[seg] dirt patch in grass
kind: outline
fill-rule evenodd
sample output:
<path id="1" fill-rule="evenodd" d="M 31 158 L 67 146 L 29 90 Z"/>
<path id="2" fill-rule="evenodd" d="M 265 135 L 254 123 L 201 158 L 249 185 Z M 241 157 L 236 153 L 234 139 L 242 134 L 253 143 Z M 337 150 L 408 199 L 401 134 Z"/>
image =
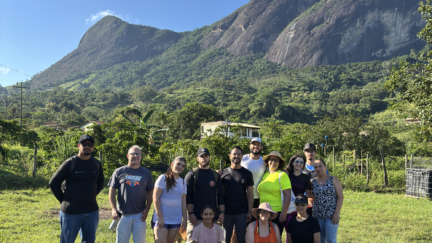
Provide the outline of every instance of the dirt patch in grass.
<path id="1" fill-rule="evenodd" d="M 111 209 L 107 208 L 99 208 L 99 220 L 104 220 L 111 219 Z M 48 216 L 52 218 L 59 218 L 59 210 L 57 209 L 52 209 L 47 212 Z"/>

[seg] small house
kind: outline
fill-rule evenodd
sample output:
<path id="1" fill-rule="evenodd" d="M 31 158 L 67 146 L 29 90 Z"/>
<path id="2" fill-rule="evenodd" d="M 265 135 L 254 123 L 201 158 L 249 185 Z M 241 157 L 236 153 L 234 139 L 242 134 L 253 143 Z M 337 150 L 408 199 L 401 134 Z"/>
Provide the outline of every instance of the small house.
<path id="1" fill-rule="evenodd" d="M 216 128 L 220 126 L 228 126 L 227 136 L 232 136 L 235 134 L 231 132 L 230 133 L 231 127 L 240 127 L 241 133 L 241 138 L 246 138 L 250 139 L 254 137 L 260 137 L 260 127 L 252 124 L 224 121 L 215 121 L 217 122 L 213 122 L 201 123 L 201 138 L 204 138 L 211 135 L 215 132 Z"/>

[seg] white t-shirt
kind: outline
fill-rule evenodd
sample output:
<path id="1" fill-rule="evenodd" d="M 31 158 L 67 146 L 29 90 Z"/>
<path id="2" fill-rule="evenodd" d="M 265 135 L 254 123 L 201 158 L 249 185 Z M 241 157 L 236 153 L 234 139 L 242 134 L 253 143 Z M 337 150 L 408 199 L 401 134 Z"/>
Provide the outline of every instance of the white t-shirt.
<path id="1" fill-rule="evenodd" d="M 182 198 L 183 194 L 187 194 L 187 187 L 185 182 L 182 178 L 176 179 L 176 186 L 172 188 L 168 193 L 166 187 L 165 174 L 161 174 L 158 178 L 155 183 L 155 187 L 158 188 L 163 189 L 160 199 L 161 209 L 163 216 L 165 224 L 182 224 Z M 156 223 L 158 219 L 158 217 L 155 210 L 154 212 L 152 221 Z"/>
<path id="2" fill-rule="evenodd" d="M 264 173 L 265 173 L 266 167 L 264 162 L 262 156 L 257 160 L 255 160 L 249 157 L 249 154 L 245 154 L 247 155 L 244 155 L 241 162 L 241 166 L 242 166 L 247 169 L 252 173 L 254 182 L 254 191 L 253 189 L 254 197 L 255 199 L 259 198 L 259 193 L 257 192 L 257 188 Z"/>

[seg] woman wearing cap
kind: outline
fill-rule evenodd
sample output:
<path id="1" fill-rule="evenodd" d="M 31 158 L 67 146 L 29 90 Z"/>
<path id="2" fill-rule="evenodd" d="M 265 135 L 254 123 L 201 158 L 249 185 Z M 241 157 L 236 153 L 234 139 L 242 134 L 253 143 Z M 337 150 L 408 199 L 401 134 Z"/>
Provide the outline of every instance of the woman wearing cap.
<path id="1" fill-rule="evenodd" d="M 291 184 L 288 175 L 283 171 L 285 163 L 285 159 L 281 157 L 280 153 L 276 151 L 272 151 L 269 155 L 264 156 L 263 159 L 265 163 L 268 167 L 268 171 L 263 176 L 261 182 L 258 186 L 257 190 L 260 195 L 260 203 L 266 202 L 270 204 L 274 211 L 278 212 L 278 217 L 272 220 L 272 221 L 277 224 L 281 236 L 286 221 L 287 215 L 287 211 L 290 203 L 291 195 Z M 281 191 L 282 191 L 284 199 L 282 200 Z"/>
<path id="2" fill-rule="evenodd" d="M 290 219 L 287 225 L 287 230 L 286 228 L 287 236 L 286 243 L 320 243 L 320 225 L 317 219 L 307 214 L 308 198 L 304 195 L 299 193 L 295 200 L 295 206 L 297 214 L 294 218 Z"/>
<path id="3" fill-rule="evenodd" d="M 273 210 L 269 203 L 261 203 L 259 207 L 252 210 L 253 217 L 258 219 L 258 220 L 251 222 L 248 226 L 246 234 L 246 243 L 281 243 L 281 238 L 278 226 L 270 221 L 277 218 L 278 214 Z"/>
<path id="4" fill-rule="evenodd" d="M 326 242 L 333 243 L 337 242 L 337 232 L 340 216 L 340 212 L 343 202 L 343 193 L 341 183 L 337 177 L 327 174 L 327 168 L 325 163 L 321 158 L 314 161 L 314 169 L 317 174 L 317 178 L 312 181 L 312 195 L 314 198 L 314 205 L 312 211 L 313 217 L 318 219 L 321 230 L 321 242 Z"/>

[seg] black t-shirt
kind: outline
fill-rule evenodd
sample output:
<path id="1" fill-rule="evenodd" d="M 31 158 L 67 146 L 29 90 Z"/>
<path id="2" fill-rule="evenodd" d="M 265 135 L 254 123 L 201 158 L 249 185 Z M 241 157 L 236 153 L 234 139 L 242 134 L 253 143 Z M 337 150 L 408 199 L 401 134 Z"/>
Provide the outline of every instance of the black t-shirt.
<path id="1" fill-rule="evenodd" d="M 302 173 L 298 176 L 294 175 L 293 173 L 289 173 L 289 177 L 291 182 L 291 186 L 294 194 L 296 196 L 301 194 L 302 195 L 304 194 L 306 190 L 311 190 L 311 186 L 310 177 L 308 174 Z"/>
<path id="2" fill-rule="evenodd" d="M 303 173 L 308 174 L 311 180 L 312 179 L 313 179 L 317 177 L 317 175 L 315 171 L 313 170 L 309 170 L 305 165 L 305 169 L 304 167 Z"/>
<path id="3" fill-rule="evenodd" d="M 247 196 L 246 195 L 247 187 L 251 187 L 254 185 L 253 176 L 251 172 L 242 166 L 240 169 L 232 169 L 235 179 L 230 175 L 228 168 L 224 169 L 221 177 L 224 188 L 224 196 L 225 208 L 226 214 L 231 215 L 243 214 L 248 212 Z M 238 185 L 239 183 L 242 190 L 241 191 Z"/>
<path id="4" fill-rule="evenodd" d="M 186 202 L 188 205 L 191 204 L 193 205 L 194 214 L 198 220 L 202 220 L 201 214 L 201 210 L 204 205 L 207 204 L 211 205 L 216 211 L 215 219 L 217 219 L 217 215 L 218 205 L 224 205 L 224 200 L 221 179 L 219 175 L 218 176 L 217 184 L 215 181 L 215 177 L 211 169 L 198 169 L 198 178 L 196 186 L 196 193 L 194 193 L 194 180 L 193 171 L 188 172 L 185 179 L 187 186 L 187 191 Z M 217 203 L 216 200 L 216 187 L 217 189 Z"/>
<path id="5" fill-rule="evenodd" d="M 297 221 L 296 217 L 290 219 L 289 224 L 288 222 L 287 232 L 290 233 L 291 237 L 293 243 L 309 243 L 307 242 L 313 243 L 314 241 L 313 234 L 318 233 L 316 232 L 321 232 L 319 223 L 317 219 L 312 217 L 313 216 L 309 216 L 305 221 L 299 222 Z"/>
<path id="6" fill-rule="evenodd" d="M 51 179 L 49 185 L 54 195 L 61 204 L 60 210 L 64 213 L 73 215 L 76 214 L 81 214 L 93 212 L 99 210 L 96 197 L 103 188 L 104 186 L 104 182 L 103 169 L 99 161 L 94 158 L 90 158 L 89 160 L 82 160 L 77 157 L 73 171 L 70 171 L 72 160 L 66 160 L 58 169 Z M 64 192 L 61 190 L 61 185 L 64 180 L 66 180 L 66 188 Z M 99 171 L 98 167 L 96 163 L 99 163 Z"/>

